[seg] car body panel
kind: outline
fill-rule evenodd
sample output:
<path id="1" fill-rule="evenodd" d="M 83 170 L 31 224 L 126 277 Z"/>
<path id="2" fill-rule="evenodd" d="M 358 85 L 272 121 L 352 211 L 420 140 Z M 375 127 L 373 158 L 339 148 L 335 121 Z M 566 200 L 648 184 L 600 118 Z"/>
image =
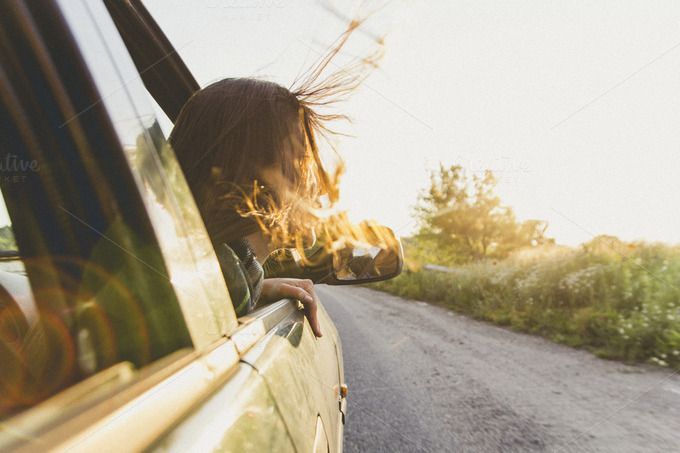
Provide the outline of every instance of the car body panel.
<path id="1" fill-rule="evenodd" d="M 244 362 L 252 365 L 263 376 L 283 413 L 289 431 L 299 451 L 311 451 L 315 435 L 317 415 L 321 417 L 324 425 L 328 427 L 343 426 L 339 407 L 339 359 L 336 353 L 336 345 L 340 343 L 337 332 L 322 304 L 318 305 L 318 315 L 323 337 L 315 338 L 308 323 L 301 310 L 293 309 L 265 337 L 241 357 Z M 337 428 L 326 433 L 333 452 L 337 451 L 338 439 Z"/>
<path id="2" fill-rule="evenodd" d="M 268 451 L 289 452 L 296 451 L 289 436 L 276 403 L 262 377 L 250 365 L 240 364 L 226 383 L 186 417 L 175 428 L 149 448 L 150 451 L 162 451 L 183 453 L 192 451 L 201 452 L 208 451 L 231 452 L 264 452 Z"/>

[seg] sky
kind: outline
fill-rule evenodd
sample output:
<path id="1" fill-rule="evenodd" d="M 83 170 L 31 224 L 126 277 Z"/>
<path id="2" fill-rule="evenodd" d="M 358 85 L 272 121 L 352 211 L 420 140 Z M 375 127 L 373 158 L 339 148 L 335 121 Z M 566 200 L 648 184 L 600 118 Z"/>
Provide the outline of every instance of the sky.
<path id="1" fill-rule="evenodd" d="M 333 64 L 337 68 L 376 49 L 376 36 L 384 36 L 384 58 L 358 91 L 336 109 L 354 120 L 340 129 L 352 136 L 336 140 L 347 167 L 341 188 L 341 208 L 348 209 L 352 220 L 375 219 L 404 235 L 414 233 L 413 209 L 419 192 L 428 186 L 428 172 L 440 164 L 460 164 L 473 174 L 490 168 L 500 179 L 497 192 L 505 204 L 512 206 L 519 219 L 543 219 L 549 223 L 548 235 L 556 238 L 558 243 L 576 245 L 600 234 L 613 234 L 625 240 L 680 242 L 680 1 L 417 1 L 192 0 L 144 0 L 146 4 L 202 86 L 224 77 L 251 76 L 269 79 L 287 86 L 317 59 L 344 30 L 349 18 L 372 13 Z"/>

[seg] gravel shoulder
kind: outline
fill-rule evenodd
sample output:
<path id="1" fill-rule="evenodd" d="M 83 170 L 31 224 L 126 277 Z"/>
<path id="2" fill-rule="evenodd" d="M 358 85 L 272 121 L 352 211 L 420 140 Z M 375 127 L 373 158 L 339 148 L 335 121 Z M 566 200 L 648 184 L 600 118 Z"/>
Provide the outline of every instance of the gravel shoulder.
<path id="1" fill-rule="evenodd" d="M 457 451 L 470 452 L 550 451 L 555 452 L 661 452 L 680 451 L 680 376 L 670 370 L 646 366 L 633 366 L 600 359 L 589 353 L 471 319 L 423 302 L 411 301 L 366 288 L 317 286 L 320 297 L 339 330 L 344 350 L 345 377 L 350 389 L 348 417 L 345 433 L 345 452 Z"/>

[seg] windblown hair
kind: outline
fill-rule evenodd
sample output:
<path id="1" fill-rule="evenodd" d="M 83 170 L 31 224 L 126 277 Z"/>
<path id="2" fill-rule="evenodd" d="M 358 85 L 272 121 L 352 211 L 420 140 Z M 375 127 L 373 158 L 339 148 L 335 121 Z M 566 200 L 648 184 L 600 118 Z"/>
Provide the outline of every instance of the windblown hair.
<path id="1" fill-rule="evenodd" d="M 312 229 L 320 208 L 331 206 L 338 198 L 338 181 L 343 169 L 342 161 L 336 152 L 337 161 L 332 171 L 327 170 L 320 156 L 318 138 L 335 133 L 327 126 L 332 121 L 348 118 L 344 115 L 328 112 L 327 108 L 345 97 L 356 89 L 380 56 L 380 50 L 368 58 L 356 61 L 320 80 L 322 75 L 360 22 L 353 22 L 325 56 L 289 88 L 268 81 L 251 78 L 229 78 L 218 81 L 196 92 L 182 108 L 169 140 L 183 169 L 212 241 L 215 245 L 237 239 L 261 230 L 278 246 L 299 243 L 302 235 Z M 329 206 L 323 206 L 321 200 L 324 194 Z"/>

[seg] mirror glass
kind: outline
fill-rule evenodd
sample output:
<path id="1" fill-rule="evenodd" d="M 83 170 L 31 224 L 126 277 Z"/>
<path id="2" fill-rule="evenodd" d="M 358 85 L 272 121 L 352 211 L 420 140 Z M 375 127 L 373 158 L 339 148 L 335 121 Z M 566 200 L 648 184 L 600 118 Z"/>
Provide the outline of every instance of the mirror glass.
<path id="1" fill-rule="evenodd" d="M 372 281 L 394 277 L 400 273 L 402 265 L 402 259 L 401 250 L 397 240 L 393 244 L 383 247 L 376 245 L 348 248 L 340 250 L 333 256 L 333 266 L 336 280 L 346 282 L 361 280 L 362 281 Z"/>

